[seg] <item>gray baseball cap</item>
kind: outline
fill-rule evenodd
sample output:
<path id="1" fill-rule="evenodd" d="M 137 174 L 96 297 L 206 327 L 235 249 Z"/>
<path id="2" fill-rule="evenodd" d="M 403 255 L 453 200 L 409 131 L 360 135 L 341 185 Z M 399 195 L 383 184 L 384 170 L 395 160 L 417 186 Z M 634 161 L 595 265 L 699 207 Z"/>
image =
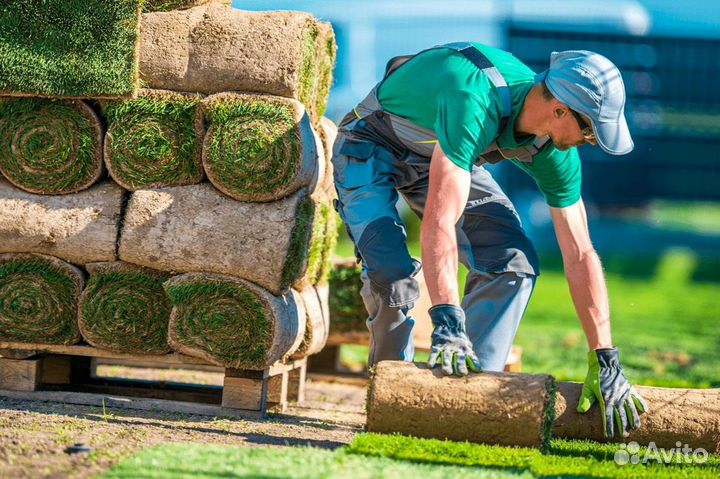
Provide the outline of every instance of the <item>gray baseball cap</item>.
<path id="1" fill-rule="evenodd" d="M 536 76 L 536 82 L 544 81 L 547 87 L 555 98 L 577 112 L 581 113 L 590 118 L 598 144 L 605 152 L 614 155 L 623 155 L 631 152 L 634 146 L 624 114 L 625 96 L 624 84 L 620 73 L 616 66 L 604 56 L 590 51 L 576 50 L 576 51 L 552 52 L 549 68 Z"/>

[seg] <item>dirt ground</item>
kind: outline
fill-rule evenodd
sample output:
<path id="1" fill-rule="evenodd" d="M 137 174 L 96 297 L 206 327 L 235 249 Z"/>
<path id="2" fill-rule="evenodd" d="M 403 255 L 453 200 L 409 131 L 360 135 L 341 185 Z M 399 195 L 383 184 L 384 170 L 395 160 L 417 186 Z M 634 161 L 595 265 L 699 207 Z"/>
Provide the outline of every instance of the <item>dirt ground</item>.
<path id="1" fill-rule="evenodd" d="M 0 478 L 90 478 L 103 471 L 123 458 L 145 447 L 165 442 L 186 442 L 265 447 L 304 445 L 333 449 L 349 443 L 365 424 L 365 388 L 361 385 L 311 381 L 307 382 L 305 402 L 291 404 L 287 412 L 282 414 L 270 414 L 262 420 L 217 418 L 195 415 L 109 408 L 104 413 L 101 407 L 84 406 L 0 398 Z M 167 379 L 209 384 L 222 384 L 222 374 L 209 372 L 154 370 L 115 366 L 99 366 L 98 375 L 134 377 L 141 379 Z M 64 449 L 76 443 L 84 443 L 92 449 L 89 453 L 67 454 Z"/>

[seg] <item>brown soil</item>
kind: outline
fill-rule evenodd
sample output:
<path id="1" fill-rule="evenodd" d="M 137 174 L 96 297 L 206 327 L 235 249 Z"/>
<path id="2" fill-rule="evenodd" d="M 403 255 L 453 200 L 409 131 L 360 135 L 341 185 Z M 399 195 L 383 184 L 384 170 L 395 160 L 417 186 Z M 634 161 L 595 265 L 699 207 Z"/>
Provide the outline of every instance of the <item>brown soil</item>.
<path id="1" fill-rule="evenodd" d="M 107 409 L 104 415 L 102 408 L 41 402 L 0 399 L 0 478 L 90 478 L 103 471 L 120 460 L 143 448 L 165 442 L 183 442 L 260 447 L 307 445 L 332 449 L 349 443 L 364 423 L 365 388 L 358 386 L 308 381 L 305 402 L 291 405 L 285 414 L 271 414 L 265 420 L 243 420 L 137 410 Z M 143 369 L 121 366 L 99 366 L 97 374 L 145 379 L 165 379 L 222 385 L 222 374 L 214 372 Z M 64 452 L 65 447 L 81 441 L 92 448 L 92 453 L 70 455 Z"/>

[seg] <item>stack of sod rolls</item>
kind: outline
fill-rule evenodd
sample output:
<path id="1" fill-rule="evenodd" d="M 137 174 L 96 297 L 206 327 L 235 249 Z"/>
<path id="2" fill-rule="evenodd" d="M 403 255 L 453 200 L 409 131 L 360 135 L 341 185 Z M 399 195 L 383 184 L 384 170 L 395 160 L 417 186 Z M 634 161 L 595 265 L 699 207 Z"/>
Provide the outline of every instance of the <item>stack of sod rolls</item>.
<path id="1" fill-rule="evenodd" d="M 0 341 L 67 344 L 83 341 L 102 349 L 137 354 L 164 354 L 174 350 L 232 368 L 262 369 L 283 358 L 311 355 L 324 347 L 328 332 L 328 284 L 338 220 L 331 203 L 334 191 L 329 159 L 336 128 L 324 115 L 336 52 L 332 28 L 303 13 L 242 11 L 231 8 L 228 0 L 93 0 L 86 3 L 98 9 L 94 16 L 73 0 L 52 0 L 27 7 L 19 0 L 0 13 L 0 59 L 20 76 L 10 78 L 0 74 L 0 153 Z M 113 50 L 95 45 L 76 52 L 70 40 L 105 31 Z M 40 60 L 50 51 L 58 54 L 43 61 L 44 76 L 30 78 L 28 55 Z M 74 55 L 87 61 L 85 78 L 67 57 Z M 78 22 L 60 22 L 59 11 Z M 46 33 L 33 21 L 44 18 Z M 19 41 L 22 32 L 36 42 Z"/>

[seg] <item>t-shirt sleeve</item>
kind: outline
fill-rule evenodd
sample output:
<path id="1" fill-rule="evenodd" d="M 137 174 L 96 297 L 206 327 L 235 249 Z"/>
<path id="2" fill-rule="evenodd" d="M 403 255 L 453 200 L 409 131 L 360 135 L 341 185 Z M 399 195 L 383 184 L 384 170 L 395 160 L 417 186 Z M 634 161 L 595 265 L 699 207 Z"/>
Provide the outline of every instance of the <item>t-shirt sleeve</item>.
<path id="1" fill-rule="evenodd" d="M 467 91 L 448 89 L 439 96 L 437 114 L 434 125 L 434 130 L 443 151 L 453 163 L 468 171 L 472 171 L 472 166 L 478 157 L 492 142 L 496 135 L 499 124 L 499 117 L 492 95 L 479 95 Z"/>
<path id="2" fill-rule="evenodd" d="M 524 163 L 518 160 L 510 160 L 533 177 L 546 199 L 547 204 L 552 207 L 561 208 L 573 205 L 581 198 L 581 191 L 582 177 L 580 157 L 576 147 L 563 151 L 558 150 L 550 142 L 533 159 L 533 163 Z"/>

